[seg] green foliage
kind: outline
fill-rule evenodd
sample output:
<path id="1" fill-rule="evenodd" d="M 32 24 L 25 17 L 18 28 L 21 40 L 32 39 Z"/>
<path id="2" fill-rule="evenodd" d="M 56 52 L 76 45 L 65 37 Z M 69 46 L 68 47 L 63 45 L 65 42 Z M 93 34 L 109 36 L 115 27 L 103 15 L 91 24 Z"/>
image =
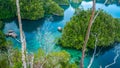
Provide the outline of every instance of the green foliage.
<path id="1" fill-rule="evenodd" d="M 107 47 L 114 43 L 115 41 L 120 42 L 120 22 L 119 20 L 114 18 L 110 15 L 109 15 L 106 13 L 102 11 L 101 13 L 100 11 L 100 13 L 93 24 L 92 28 L 91 29 L 90 37 L 87 45 L 88 48 L 93 49 L 94 47 L 96 38 L 95 36 L 96 34 L 98 39 L 97 46 L 103 47 Z M 77 15 L 72 18 L 70 22 L 67 23 L 63 31 L 62 36 L 59 42 L 59 44 L 60 44 L 64 47 L 68 47 L 72 48 L 81 49 L 84 42 L 84 38 L 86 33 L 87 28 L 91 13 L 91 10 L 86 10 L 88 11 L 82 10 L 80 12 L 79 10 L 79 14 L 77 11 Z"/>
<path id="2" fill-rule="evenodd" d="M 2 31 L 2 29 L 4 25 L 4 24 L 1 20 L 0 22 L 0 50 L 6 50 L 7 46 L 7 42 L 5 36 L 5 35 Z"/>
<path id="3" fill-rule="evenodd" d="M 48 14 L 62 16 L 64 11 L 58 4 L 51 0 L 34 0 L 26 1 L 28 0 L 24 0 L 20 2 L 21 9 L 21 13 L 22 19 L 36 20 L 44 17 L 45 13 L 47 16 Z"/>
<path id="4" fill-rule="evenodd" d="M 4 24 L 1 20 L 0 23 L 0 30 L 2 30 L 2 29 L 4 25 Z"/>
<path id="5" fill-rule="evenodd" d="M 21 52 L 17 50 L 19 49 L 14 49 L 16 50 L 12 50 L 14 51 L 12 56 L 11 57 L 13 64 L 14 62 L 13 68 L 21 68 L 22 66 L 21 56 L 22 58 L 21 53 Z"/>
<path id="6" fill-rule="evenodd" d="M 69 1 L 67 0 L 52 0 L 54 1 L 60 5 L 69 5 Z"/>
<path id="7" fill-rule="evenodd" d="M 55 2 L 51 0 L 48 0 L 44 2 L 43 0 L 44 4 L 45 14 L 48 14 L 46 15 L 51 14 L 59 16 L 63 16 L 64 10 Z"/>
<path id="8" fill-rule="evenodd" d="M 0 68 L 9 68 L 8 59 L 7 58 L 7 54 L 5 53 L 1 53 L 0 51 Z"/>
<path id="9" fill-rule="evenodd" d="M 16 9 L 15 0 L 0 0 L 0 19 L 4 19 L 11 18 L 15 17 L 16 13 Z"/>
<path id="10" fill-rule="evenodd" d="M 74 62 L 73 64 L 69 63 L 70 59 L 70 57 L 69 53 L 65 52 L 67 51 L 55 52 L 51 53 L 47 55 L 46 56 L 44 52 L 41 48 L 34 56 L 34 60 L 33 64 L 34 68 L 37 68 L 42 66 L 43 64 L 43 68 L 78 68 L 76 64 Z M 0 68 L 4 68 L 2 67 L 7 68 L 21 68 L 22 66 L 21 53 L 18 49 L 14 49 L 9 47 L 8 51 L 4 52 L 1 52 L 0 50 Z M 28 64 L 31 60 L 31 58 L 29 54 L 28 54 L 26 58 Z M 27 66 L 29 67 L 29 63 Z"/>
<path id="11" fill-rule="evenodd" d="M 64 11 L 57 3 L 52 0 L 20 0 L 20 7 L 21 15 L 22 19 L 35 20 L 39 19 L 44 17 L 44 14 L 49 14 L 61 16 L 63 15 Z M 16 16 L 17 16 L 16 11 L 16 0 L 0 0 L 0 12 L 1 10 L 0 15 L 0 19 L 5 19 L 12 18 Z"/>
<path id="12" fill-rule="evenodd" d="M 20 4 L 21 10 L 21 15 L 22 19 L 36 20 L 41 18 L 44 17 L 44 13 L 43 4 L 40 0 L 28 0 L 30 1 L 26 0 L 21 0 Z"/>
<path id="13" fill-rule="evenodd" d="M 4 50 L 5 48 L 6 50 L 7 44 L 6 46 L 7 42 L 5 38 L 5 36 L 1 30 L 0 32 L 0 49 Z"/>
<path id="14" fill-rule="evenodd" d="M 34 65 L 35 67 L 39 67 L 40 64 L 41 66 L 44 62 L 43 68 L 77 68 L 77 65 L 75 64 L 71 64 L 69 63 L 70 59 L 70 57 L 69 53 L 65 52 L 67 51 L 54 52 L 47 55 L 46 56 L 42 50 L 38 50 L 40 51 L 35 55 L 35 61 Z M 39 61 L 38 62 L 38 60 L 39 60 Z"/>
<path id="15" fill-rule="evenodd" d="M 18 49 L 10 49 L 7 51 L 0 51 L 0 68 L 21 68 L 22 66 L 21 58 L 21 54 L 19 50 L 18 52 Z"/>

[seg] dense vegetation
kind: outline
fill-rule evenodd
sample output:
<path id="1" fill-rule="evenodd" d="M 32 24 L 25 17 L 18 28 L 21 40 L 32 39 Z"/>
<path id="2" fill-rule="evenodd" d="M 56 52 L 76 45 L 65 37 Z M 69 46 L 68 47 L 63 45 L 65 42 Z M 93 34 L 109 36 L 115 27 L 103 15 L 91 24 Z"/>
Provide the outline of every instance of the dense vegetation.
<path id="1" fill-rule="evenodd" d="M 16 8 L 14 7 L 16 7 L 15 2 L 15 0 L 0 0 L 0 19 L 5 19 L 15 17 L 16 12 Z"/>
<path id="2" fill-rule="evenodd" d="M 48 1 L 44 0 L 43 0 L 45 13 L 46 15 L 51 14 L 59 16 L 63 16 L 64 10 L 55 2 L 51 0 L 46 0 Z"/>
<path id="3" fill-rule="evenodd" d="M 96 38 L 98 38 L 97 46 L 102 47 L 107 47 L 114 43 L 115 41 L 120 42 L 120 22 L 119 20 L 114 18 L 110 15 L 109 15 L 106 13 L 102 11 L 101 13 L 100 11 L 100 13 L 93 24 L 92 29 L 91 27 L 91 32 L 89 40 L 87 46 L 88 48 L 93 49 L 94 47 Z M 90 10 L 84 11 L 86 10 L 80 10 L 79 13 L 77 11 L 77 15 L 76 15 L 70 20 L 71 21 L 67 23 L 63 31 L 62 36 L 59 42 L 59 44 L 60 44 L 64 47 L 68 47 L 72 48 L 81 49 L 83 44 L 85 35 L 89 20 L 91 13 L 91 11 Z M 97 37 L 94 36 L 96 35 Z"/>
<path id="4" fill-rule="evenodd" d="M 6 47 L 6 41 L 5 36 L 1 30 L 0 32 L 0 49 L 2 50 L 6 50 L 7 45 Z"/>
<path id="5" fill-rule="evenodd" d="M 22 19 L 36 20 L 42 18 L 47 15 L 49 14 L 51 15 L 55 15 L 62 16 L 64 11 L 59 5 L 69 5 L 69 0 L 21 0 L 20 3 L 21 9 L 21 13 Z M 0 0 L 0 12 L 1 10 L 0 15 L 0 19 L 5 19 L 12 18 L 16 17 L 16 6 L 15 2 L 16 4 L 15 0 Z M 79 6 L 82 0 L 71 0 L 70 2 L 73 7 L 76 8 Z M 114 0 L 116 1 L 110 0 L 109 0 L 107 4 L 110 4 L 117 3 L 119 6 L 120 4 L 119 0 Z M 97 2 L 104 3 L 104 0 L 97 0 Z M 85 1 L 89 1 L 91 0 L 87 0 Z"/>
<path id="6" fill-rule="evenodd" d="M 21 9 L 21 13 L 22 19 L 36 20 L 42 18 L 46 15 L 48 14 L 53 15 L 55 15 L 62 16 L 64 11 L 57 3 L 52 0 L 28 0 L 30 1 L 26 0 L 21 0 L 20 3 Z M 16 16 L 16 5 L 14 4 L 16 4 L 15 0 L 0 0 L 0 12 L 1 10 L 0 15 L 0 19 L 5 19 L 12 18 Z"/>
<path id="7" fill-rule="evenodd" d="M 0 21 L 0 30 L 2 30 L 3 26 L 4 25 L 2 21 Z"/>
<path id="8" fill-rule="evenodd" d="M 34 20 L 44 17 L 44 12 L 45 12 L 43 8 L 43 3 L 39 0 L 28 0 L 30 1 L 26 0 L 22 0 L 20 3 L 21 11 L 21 15 L 22 19 L 25 19 Z"/>
<path id="9" fill-rule="evenodd" d="M 6 46 L 7 42 L 5 38 L 5 35 L 3 34 L 2 29 L 4 25 L 2 21 L 0 21 L 0 50 L 6 50 L 7 46 L 7 44 Z"/>
<path id="10" fill-rule="evenodd" d="M 44 68 L 77 68 L 77 65 L 73 63 L 74 64 L 70 63 L 69 64 L 70 58 L 70 56 L 66 51 L 56 52 L 51 53 L 46 56 L 43 50 L 41 48 L 38 52 L 33 55 L 34 54 L 27 54 L 27 56 L 26 60 L 28 64 L 27 65 L 28 68 L 30 66 L 29 62 L 30 63 L 32 59 L 32 56 L 34 56 L 33 62 L 33 66 L 34 68 L 38 68 L 42 66 Z M 6 52 L 0 52 L 0 68 L 21 68 L 22 66 L 21 56 L 22 58 L 21 53 L 18 49 L 8 48 L 10 49 Z"/>
<path id="11" fill-rule="evenodd" d="M 43 68 L 77 68 L 77 65 L 73 63 L 69 63 L 70 59 L 70 57 L 69 53 L 65 52 L 67 51 L 53 52 L 51 53 L 46 56 L 45 57 L 45 53 L 41 50 L 39 50 L 38 53 L 35 54 L 35 60 L 33 61 L 35 61 L 34 65 L 35 63 L 34 68 L 41 66 L 39 65 L 41 64 L 45 61 L 47 62 L 44 64 Z M 39 58 L 39 62 L 38 60 Z M 46 61 L 46 60 L 47 60 L 48 61 Z"/>
<path id="12" fill-rule="evenodd" d="M 18 49 L 12 49 L 12 48 L 8 50 L 3 52 L 4 51 L 0 51 L 0 68 L 21 68 L 22 64 L 21 58 L 21 54 L 20 51 L 16 50 Z"/>

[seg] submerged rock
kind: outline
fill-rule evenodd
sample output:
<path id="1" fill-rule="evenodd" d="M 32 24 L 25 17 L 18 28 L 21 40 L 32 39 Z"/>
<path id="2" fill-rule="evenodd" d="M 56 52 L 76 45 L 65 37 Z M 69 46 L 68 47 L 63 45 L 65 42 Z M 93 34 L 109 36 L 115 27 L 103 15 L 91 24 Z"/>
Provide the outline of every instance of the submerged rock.
<path id="1" fill-rule="evenodd" d="M 62 32 L 62 27 L 58 26 L 60 27 L 57 28 L 59 32 Z"/>
<path id="2" fill-rule="evenodd" d="M 9 30 L 8 33 L 5 34 L 7 38 L 8 37 L 17 38 L 17 34 L 12 30 Z"/>

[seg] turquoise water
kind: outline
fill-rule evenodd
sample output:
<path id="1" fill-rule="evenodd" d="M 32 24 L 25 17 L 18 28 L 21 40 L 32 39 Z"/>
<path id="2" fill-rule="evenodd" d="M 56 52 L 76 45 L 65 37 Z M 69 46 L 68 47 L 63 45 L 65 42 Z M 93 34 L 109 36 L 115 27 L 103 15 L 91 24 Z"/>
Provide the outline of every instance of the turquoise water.
<path id="1" fill-rule="evenodd" d="M 79 63 L 80 58 L 81 54 L 81 52 L 77 50 L 71 49 L 66 49 L 59 46 L 57 46 L 55 45 L 56 41 L 61 35 L 61 33 L 57 31 L 57 27 L 59 26 L 64 27 L 65 25 L 70 19 L 74 14 L 75 10 L 77 7 L 82 8 L 86 9 L 85 10 L 92 7 L 92 2 L 90 1 L 82 1 L 78 7 L 78 3 L 76 7 L 75 5 L 66 6 L 68 7 L 64 6 L 61 7 L 65 7 L 64 15 L 63 17 L 59 17 L 55 16 L 47 17 L 46 18 L 35 21 L 22 20 L 23 25 L 23 29 L 25 33 L 26 37 L 27 45 L 27 50 L 30 52 L 34 52 L 38 50 L 39 48 L 43 48 L 47 54 L 48 53 L 54 51 L 58 51 L 65 50 L 71 54 L 71 61 L 69 62 L 74 62 Z M 100 68 L 101 65 L 102 67 L 103 68 L 107 65 L 113 62 L 116 55 L 116 52 L 119 51 L 118 55 L 119 53 L 120 55 L 120 44 L 113 44 L 116 45 L 115 47 L 101 53 L 100 51 L 100 55 L 98 52 L 97 55 L 95 57 L 95 61 L 92 63 L 94 63 L 91 68 Z M 114 17 L 116 18 L 120 18 L 120 6 L 119 6 L 115 4 L 107 5 L 103 5 L 103 3 L 105 1 L 102 0 L 103 2 L 102 2 L 98 2 L 96 5 L 96 11 L 97 9 L 102 7 L 104 11 L 110 14 Z M 17 21 L 16 19 L 10 22 L 6 22 L 4 29 L 4 32 L 6 32 L 11 29 L 15 31 L 18 35 L 19 34 L 18 23 L 17 25 Z M 120 56 L 118 56 L 118 57 L 115 64 L 109 67 L 110 68 L 120 68 Z M 91 56 L 92 55 L 87 55 L 85 59 L 85 64 L 86 68 L 89 63 Z M 14 39 L 10 39 L 9 37 L 9 39 L 14 41 L 14 47 L 16 47 L 20 48 L 20 44 L 16 41 Z"/>

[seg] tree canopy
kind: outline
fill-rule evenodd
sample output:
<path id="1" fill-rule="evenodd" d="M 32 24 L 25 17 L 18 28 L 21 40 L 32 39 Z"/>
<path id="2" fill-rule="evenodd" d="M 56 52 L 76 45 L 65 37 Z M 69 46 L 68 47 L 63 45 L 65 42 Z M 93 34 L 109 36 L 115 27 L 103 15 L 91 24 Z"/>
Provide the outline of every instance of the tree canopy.
<path id="1" fill-rule="evenodd" d="M 47 0 L 43 1 L 44 5 L 45 14 L 47 15 L 51 14 L 59 16 L 63 16 L 64 11 L 57 3 L 52 0 L 48 0 L 46 1 Z"/>
<path id="2" fill-rule="evenodd" d="M 16 8 L 14 7 L 16 7 L 15 2 L 15 0 L 0 0 L 0 19 L 5 19 L 15 17 L 16 12 Z"/>
<path id="3" fill-rule="evenodd" d="M 34 60 L 35 63 L 34 64 L 35 67 L 34 68 L 39 67 L 39 65 L 40 65 L 45 62 L 45 64 L 43 65 L 43 68 L 78 68 L 78 66 L 75 63 L 71 63 L 69 62 L 70 61 L 70 56 L 69 53 L 63 50 L 63 51 L 60 51 L 60 52 L 53 52 L 48 54 L 46 57 L 44 51 L 40 49 L 38 52 L 38 53 L 35 54 L 35 60 Z M 40 63 L 39 61 L 41 61 Z M 40 60 L 38 61 L 38 60 Z M 45 61 L 46 61 L 46 62 Z"/>
<path id="4" fill-rule="evenodd" d="M 64 12 L 64 10 L 58 5 L 59 4 L 52 0 L 21 0 L 20 3 L 21 9 L 21 13 L 22 19 L 35 20 L 42 18 L 47 14 L 54 15 L 62 16 Z M 0 0 L 0 8 L 1 6 L 0 11 L 1 11 L 0 15 L 0 19 L 4 19 L 13 18 L 16 16 L 17 16 L 16 11 L 16 4 L 15 0 Z"/>

